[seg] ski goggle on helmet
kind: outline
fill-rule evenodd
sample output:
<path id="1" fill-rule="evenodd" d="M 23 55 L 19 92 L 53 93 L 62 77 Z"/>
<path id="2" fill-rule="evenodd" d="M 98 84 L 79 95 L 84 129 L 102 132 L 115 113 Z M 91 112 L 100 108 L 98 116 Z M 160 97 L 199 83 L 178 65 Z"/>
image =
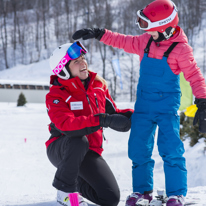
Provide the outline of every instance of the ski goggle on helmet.
<path id="1" fill-rule="evenodd" d="M 87 50 L 80 41 L 76 41 L 76 42 L 72 44 L 70 43 L 65 44 L 60 46 L 56 49 L 55 49 L 50 58 L 50 66 L 54 74 L 64 79 L 68 79 L 70 75 L 69 74 L 65 67 L 65 66 L 70 60 L 74 60 L 80 57 L 82 53 L 85 54 L 87 53 Z M 62 73 L 61 71 L 64 71 L 64 76 L 60 75 L 60 71 Z"/>
<path id="2" fill-rule="evenodd" d="M 177 10 L 178 12 L 176 5 L 170 0 L 156 0 L 149 4 L 143 9 L 137 11 L 137 18 L 135 23 L 139 26 L 140 29 L 147 31 L 157 31 L 161 33 L 163 32 L 169 27 L 175 28 L 177 25 L 179 20 L 178 17 Z"/>

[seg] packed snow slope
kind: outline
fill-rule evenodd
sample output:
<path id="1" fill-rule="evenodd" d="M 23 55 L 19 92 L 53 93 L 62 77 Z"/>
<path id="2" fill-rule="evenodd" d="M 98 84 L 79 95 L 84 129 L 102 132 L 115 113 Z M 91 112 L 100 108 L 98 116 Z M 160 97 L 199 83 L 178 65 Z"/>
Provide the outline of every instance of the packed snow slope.
<path id="1" fill-rule="evenodd" d="M 15 103 L 0 103 L 0 129 L 1 133 L 0 138 L 0 163 L 1 167 L 0 174 L 0 206 L 55 206 L 56 189 L 52 187 L 52 181 L 56 170 L 51 164 L 47 158 L 46 152 L 45 141 L 49 138 L 48 125 L 50 121 L 44 104 L 28 104 L 22 107 L 17 107 Z M 107 139 L 104 143 L 104 149 L 103 156 L 110 166 L 118 182 L 121 193 L 121 199 L 119 206 L 124 206 L 126 196 L 132 192 L 132 187 L 131 162 L 128 157 L 127 152 L 127 144 L 130 132 L 124 133 L 117 132 L 106 128 L 104 132 Z M 192 148 L 189 147 L 189 140 L 184 142 L 186 152 L 185 156 L 187 160 L 188 178 L 188 183 L 189 189 L 186 201 L 193 201 L 198 202 L 197 206 L 206 206 L 206 177 L 205 173 L 206 169 L 206 157 L 204 151 L 205 144 L 202 139 Z M 153 156 L 156 162 L 154 172 L 154 191 L 164 188 L 164 181 L 163 164 L 158 152 L 156 145 L 155 146 Z M 117 103 L 118 107 L 122 108 L 133 107 L 134 103 Z"/>
<path id="2" fill-rule="evenodd" d="M 45 104 L 35 104 L 29 103 L 22 107 L 17 107 L 15 103 L 0 103 L 0 167 L 0 206 L 55 206 L 56 189 L 51 186 L 56 169 L 52 165 L 47 158 L 46 152 L 45 141 L 49 138 L 48 125 L 50 121 L 46 111 Z M 104 149 L 103 156 L 110 166 L 118 182 L 121 193 L 121 200 L 118 206 L 124 206 L 126 197 L 132 192 L 132 183 L 131 162 L 127 154 L 127 148 L 129 133 L 122 133 L 114 131 L 110 129 L 105 129 L 104 132 L 107 139 L 104 143 Z M 188 194 L 186 200 L 189 201 L 191 200 L 197 202 L 196 206 L 206 206 L 206 156 L 204 139 L 201 139 L 192 149 L 189 145 L 189 139 L 184 142 L 186 152 L 185 153 L 186 161 L 188 172 Z M 49 82 L 49 76 L 52 74 L 49 68 L 48 59 L 40 62 L 28 65 L 19 65 L 11 69 L 0 71 L 0 79 L 8 80 L 12 83 L 13 80 L 17 80 L 37 82 Z M 164 180 L 163 163 L 158 153 L 156 143 L 153 154 L 155 162 L 154 177 L 154 188 L 155 194 L 157 189 L 164 189 Z M 134 108 L 134 102 L 117 102 L 118 107 L 123 108 Z M 92 70 L 98 72 L 94 69 L 99 67 L 93 66 Z"/>

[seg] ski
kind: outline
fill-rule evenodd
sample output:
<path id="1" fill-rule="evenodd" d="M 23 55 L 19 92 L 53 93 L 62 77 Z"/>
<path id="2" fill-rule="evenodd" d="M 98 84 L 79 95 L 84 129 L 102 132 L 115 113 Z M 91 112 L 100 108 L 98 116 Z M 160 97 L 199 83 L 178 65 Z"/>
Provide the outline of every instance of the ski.
<path id="1" fill-rule="evenodd" d="M 149 204 L 149 200 L 145 199 L 140 199 L 136 202 L 136 206 L 166 206 L 167 199 L 168 199 L 164 190 L 157 190 L 157 196 L 155 196 L 155 200 L 154 198 Z M 187 202 L 183 205 L 186 206 L 198 204 L 195 202 Z"/>
<path id="2" fill-rule="evenodd" d="M 189 203 L 185 203 L 184 206 L 194 205 L 198 203 L 192 202 L 187 202 Z"/>

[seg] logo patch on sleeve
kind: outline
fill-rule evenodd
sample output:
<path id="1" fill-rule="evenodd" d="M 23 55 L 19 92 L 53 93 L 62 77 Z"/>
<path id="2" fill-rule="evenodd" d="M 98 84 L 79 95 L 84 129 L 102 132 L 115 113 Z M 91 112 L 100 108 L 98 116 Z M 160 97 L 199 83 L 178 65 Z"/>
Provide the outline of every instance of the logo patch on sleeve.
<path id="1" fill-rule="evenodd" d="M 56 100 L 53 100 L 54 105 L 55 104 L 58 104 L 60 102 L 57 98 Z"/>

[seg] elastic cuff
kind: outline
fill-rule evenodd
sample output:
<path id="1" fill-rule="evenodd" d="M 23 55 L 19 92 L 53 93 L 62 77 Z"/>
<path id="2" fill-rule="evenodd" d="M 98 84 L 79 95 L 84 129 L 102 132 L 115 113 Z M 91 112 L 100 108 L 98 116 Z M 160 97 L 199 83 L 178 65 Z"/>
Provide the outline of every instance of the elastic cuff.
<path id="1" fill-rule="evenodd" d="M 148 194 L 153 193 L 153 190 L 149 190 L 151 191 L 145 191 L 144 194 Z"/>
<path id="2" fill-rule="evenodd" d="M 62 182 L 56 178 L 54 178 L 52 185 L 57 189 L 63 191 L 63 192 L 72 193 L 77 191 L 77 185 L 74 185 L 70 186 Z"/>
<path id="3" fill-rule="evenodd" d="M 100 29 L 100 33 L 96 39 L 100 41 L 102 37 L 105 33 L 105 29 Z"/>
<path id="4" fill-rule="evenodd" d="M 91 123 L 94 125 L 92 126 L 96 126 L 95 127 L 100 125 L 100 120 L 99 115 L 93 115 L 95 116 L 91 116 Z"/>

